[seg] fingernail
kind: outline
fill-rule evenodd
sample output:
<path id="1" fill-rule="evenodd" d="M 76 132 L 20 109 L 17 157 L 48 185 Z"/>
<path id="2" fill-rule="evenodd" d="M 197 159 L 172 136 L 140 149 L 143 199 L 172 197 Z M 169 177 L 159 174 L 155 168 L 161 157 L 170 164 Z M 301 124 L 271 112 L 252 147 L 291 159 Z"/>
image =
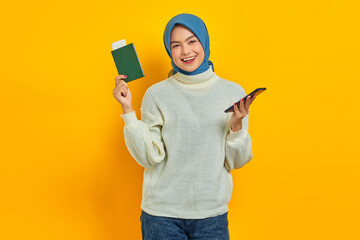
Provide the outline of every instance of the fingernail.
<path id="1" fill-rule="evenodd" d="M 127 78 L 127 75 L 124 75 L 125 78 Z"/>
<path id="2" fill-rule="evenodd" d="M 237 105 L 236 101 L 235 103 L 235 107 Z"/>

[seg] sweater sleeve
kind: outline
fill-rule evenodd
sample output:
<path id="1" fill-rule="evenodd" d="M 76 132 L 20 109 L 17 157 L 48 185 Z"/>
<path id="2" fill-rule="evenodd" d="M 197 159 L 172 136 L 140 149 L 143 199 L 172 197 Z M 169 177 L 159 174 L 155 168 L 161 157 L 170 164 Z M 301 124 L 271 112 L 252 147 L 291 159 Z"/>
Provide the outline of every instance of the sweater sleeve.
<path id="1" fill-rule="evenodd" d="M 125 143 L 132 157 L 142 166 L 146 168 L 149 168 L 159 163 L 165 159 L 165 146 L 161 136 L 162 127 L 164 122 L 159 110 L 156 105 L 154 99 L 147 90 L 142 101 L 141 112 L 141 120 L 138 120 L 135 111 L 125 114 L 120 115 L 125 120 L 124 133 Z"/>
<path id="2" fill-rule="evenodd" d="M 252 150 L 252 140 L 248 132 L 248 127 L 249 113 L 244 117 L 242 121 L 242 127 L 238 132 L 233 132 L 230 127 L 230 120 L 233 113 L 229 114 L 228 113 L 227 130 L 225 149 L 225 167 L 229 172 L 233 169 L 237 169 L 243 166 L 252 159 L 253 155 Z"/>

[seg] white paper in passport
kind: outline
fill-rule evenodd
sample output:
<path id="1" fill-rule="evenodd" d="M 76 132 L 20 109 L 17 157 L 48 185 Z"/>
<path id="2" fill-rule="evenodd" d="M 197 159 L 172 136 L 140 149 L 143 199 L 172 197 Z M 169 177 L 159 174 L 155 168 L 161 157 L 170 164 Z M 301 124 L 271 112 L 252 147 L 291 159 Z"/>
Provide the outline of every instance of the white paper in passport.
<path id="1" fill-rule="evenodd" d="M 112 44 L 112 50 L 114 50 L 120 48 L 124 46 L 126 46 L 126 42 L 124 38 L 123 40 L 118 40 L 120 41 L 114 42 Z"/>

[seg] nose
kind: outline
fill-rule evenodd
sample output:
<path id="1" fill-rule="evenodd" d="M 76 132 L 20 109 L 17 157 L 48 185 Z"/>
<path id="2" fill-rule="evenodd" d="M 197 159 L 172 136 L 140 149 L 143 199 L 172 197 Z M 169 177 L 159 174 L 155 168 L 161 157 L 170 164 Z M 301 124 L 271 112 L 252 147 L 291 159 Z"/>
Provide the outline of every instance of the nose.
<path id="1" fill-rule="evenodd" d="M 188 55 L 191 51 L 190 46 L 189 46 L 186 44 L 185 43 L 182 47 L 182 55 Z"/>

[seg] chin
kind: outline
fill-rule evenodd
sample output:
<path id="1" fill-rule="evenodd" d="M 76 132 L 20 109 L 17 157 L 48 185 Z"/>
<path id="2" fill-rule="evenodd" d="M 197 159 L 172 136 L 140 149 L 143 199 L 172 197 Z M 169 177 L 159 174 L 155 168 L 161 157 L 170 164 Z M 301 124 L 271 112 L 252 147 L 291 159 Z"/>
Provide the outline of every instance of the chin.
<path id="1" fill-rule="evenodd" d="M 201 64 L 198 65 L 189 67 L 190 66 L 185 66 L 181 67 L 181 69 L 188 72 L 192 72 L 199 68 Z"/>
<path id="2" fill-rule="evenodd" d="M 198 68 L 184 68 L 182 69 L 188 72 L 192 72 L 196 70 Z"/>

